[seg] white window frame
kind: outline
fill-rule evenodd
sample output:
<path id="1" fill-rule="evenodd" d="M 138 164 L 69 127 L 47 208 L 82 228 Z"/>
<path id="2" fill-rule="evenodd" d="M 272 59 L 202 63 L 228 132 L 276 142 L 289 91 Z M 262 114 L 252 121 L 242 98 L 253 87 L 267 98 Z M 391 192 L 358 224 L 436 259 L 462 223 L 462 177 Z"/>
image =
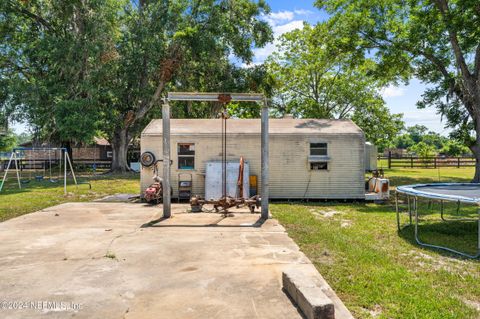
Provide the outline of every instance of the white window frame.
<path id="1" fill-rule="evenodd" d="M 331 144 L 326 141 L 322 140 L 315 140 L 313 139 L 308 142 L 308 169 L 314 171 L 329 171 L 331 163 L 330 164 L 329 149 L 329 144 Z M 312 150 L 316 150 L 314 149 L 323 149 L 325 150 L 324 155 L 314 155 L 312 154 Z M 326 164 L 326 168 L 322 169 L 315 169 L 311 167 L 316 164 L 321 164 Z M 312 144 L 325 144 L 325 146 L 319 147 L 313 147 L 312 149 Z"/>
<path id="2" fill-rule="evenodd" d="M 188 170 L 195 170 L 196 161 L 195 156 L 196 155 L 195 148 L 195 143 L 191 142 L 178 142 L 177 145 L 177 162 L 178 160 L 177 169 L 179 170 L 183 170 L 181 171 Z M 181 156 L 183 158 L 187 157 L 189 158 L 193 158 L 193 167 L 181 168 L 180 167 L 180 160 Z M 188 145 L 193 146 L 193 150 L 194 154 L 188 155 L 180 154 L 180 145 Z"/>

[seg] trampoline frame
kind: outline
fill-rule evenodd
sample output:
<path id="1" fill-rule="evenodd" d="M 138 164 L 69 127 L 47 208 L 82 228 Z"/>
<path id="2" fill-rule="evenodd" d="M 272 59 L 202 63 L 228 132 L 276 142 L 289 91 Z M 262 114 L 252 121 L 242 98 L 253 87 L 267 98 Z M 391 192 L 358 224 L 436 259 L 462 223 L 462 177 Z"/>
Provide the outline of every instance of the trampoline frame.
<path id="1" fill-rule="evenodd" d="M 396 188 L 395 198 L 395 202 L 397 221 L 397 227 L 399 231 L 414 224 L 414 231 L 416 243 L 422 246 L 443 250 L 460 255 L 467 258 L 475 259 L 480 257 L 480 199 L 451 195 L 439 195 L 431 194 L 415 190 L 416 187 L 429 186 L 457 186 L 466 185 L 471 186 L 473 185 L 480 186 L 480 184 L 468 183 L 437 183 L 433 184 L 421 184 L 400 186 Z M 450 248 L 442 246 L 425 243 L 419 239 L 419 232 L 418 225 L 419 221 L 418 206 L 418 197 L 432 200 L 440 201 L 440 208 L 441 219 L 444 221 L 450 221 L 444 218 L 444 201 L 457 202 L 457 215 L 459 212 L 461 203 L 477 204 L 478 219 L 466 218 L 457 218 L 452 220 L 478 221 L 477 254 L 472 255 Z M 407 224 L 402 225 L 400 219 L 400 213 L 398 197 L 399 193 L 406 195 L 409 219 Z"/>

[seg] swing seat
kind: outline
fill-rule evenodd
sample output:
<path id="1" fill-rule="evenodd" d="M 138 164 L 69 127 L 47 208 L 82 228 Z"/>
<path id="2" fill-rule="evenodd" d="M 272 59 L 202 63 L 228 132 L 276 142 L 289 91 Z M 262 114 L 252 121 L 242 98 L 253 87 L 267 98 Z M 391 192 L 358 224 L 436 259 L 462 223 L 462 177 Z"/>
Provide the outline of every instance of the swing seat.
<path id="1" fill-rule="evenodd" d="M 27 184 L 30 183 L 30 180 L 26 179 L 25 179 L 21 180 L 22 185 L 23 184 Z"/>
<path id="2" fill-rule="evenodd" d="M 53 179 L 53 178 L 49 180 L 51 183 L 57 183 L 58 181 L 58 179 Z"/>
<path id="3" fill-rule="evenodd" d="M 38 175 L 39 176 L 35 176 L 36 181 L 42 181 L 44 178 L 44 176 Z"/>

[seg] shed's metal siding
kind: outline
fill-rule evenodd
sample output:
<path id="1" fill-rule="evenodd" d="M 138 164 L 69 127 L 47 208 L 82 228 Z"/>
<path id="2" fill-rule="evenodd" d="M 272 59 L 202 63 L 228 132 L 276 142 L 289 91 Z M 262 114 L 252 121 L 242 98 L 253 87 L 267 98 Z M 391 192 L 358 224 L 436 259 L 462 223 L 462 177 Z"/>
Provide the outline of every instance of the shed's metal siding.
<path id="1" fill-rule="evenodd" d="M 270 198 L 291 198 L 364 199 L 364 140 L 363 133 L 358 134 L 318 134 L 270 134 Z M 172 158 L 173 162 L 171 171 L 172 175 L 173 197 L 178 195 L 178 173 L 192 173 L 193 181 L 193 193 L 204 196 L 204 186 L 205 162 L 213 160 L 221 160 L 221 143 L 220 134 L 185 134 L 185 135 L 171 135 Z M 227 143 L 227 160 L 237 160 L 242 155 L 250 164 L 250 175 L 257 175 L 259 192 L 261 183 L 260 168 L 260 134 L 228 134 Z M 309 147 L 310 141 L 323 141 L 328 143 L 328 151 L 330 158 L 328 171 L 311 171 L 308 163 Z M 178 170 L 177 153 L 177 143 L 195 143 L 195 170 Z M 142 135 L 141 144 L 141 152 L 152 151 L 160 160 L 162 152 L 162 140 L 161 135 Z M 142 168 L 141 177 L 141 189 L 142 193 L 152 180 L 153 172 L 152 168 Z"/>

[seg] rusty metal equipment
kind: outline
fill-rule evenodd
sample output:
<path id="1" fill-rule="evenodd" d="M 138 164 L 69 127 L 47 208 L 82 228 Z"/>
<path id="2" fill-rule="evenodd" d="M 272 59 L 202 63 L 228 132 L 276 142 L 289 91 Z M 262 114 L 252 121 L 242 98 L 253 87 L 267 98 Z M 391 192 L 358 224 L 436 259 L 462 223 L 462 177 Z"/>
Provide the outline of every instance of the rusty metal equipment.
<path id="1" fill-rule="evenodd" d="M 220 213 L 228 213 L 228 209 L 234 207 L 239 208 L 244 207 L 248 207 L 251 213 L 255 213 L 255 208 L 259 208 L 261 205 L 261 201 L 260 196 L 256 195 L 249 198 L 245 198 L 240 194 L 243 194 L 244 174 L 244 170 L 245 162 L 243 157 L 240 158 L 239 172 L 237 182 L 237 188 L 236 197 L 229 196 L 227 195 L 223 196 L 219 199 L 215 200 L 212 199 L 208 200 L 204 199 L 199 196 L 193 196 L 190 201 L 191 208 L 192 212 L 201 212 L 204 205 L 213 205 L 213 211 Z M 224 194 L 226 194 L 226 187 L 223 187 Z M 226 180 L 221 181 L 226 183 Z"/>
<path id="2" fill-rule="evenodd" d="M 163 193 L 163 180 L 162 178 L 158 176 L 158 172 L 157 163 L 161 161 L 159 160 L 155 161 L 153 156 L 154 163 L 153 164 L 153 169 L 154 175 L 153 179 L 154 183 L 153 183 L 145 190 L 144 197 L 147 202 L 151 204 L 157 204 L 161 202 L 162 201 Z"/>
<path id="3" fill-rule="evenodd" d="M 154 174 L 153 179 L 153 183 L 145 190 L 144 194 L 144 198 L 146 202 L 153 205 L 158 204 L 163 202 L 163 179 L 158 174 L 158 168 L 157 166 L 159 162 L 163 162 L 163 160 L 155 160 L 155 157 L 149 151 L 144 153 L 150 153 L 153 157 L 153 164 L 150 163 L 150 159 L 146 160 L 146 164 L 141 163 L 146 167 L 153 166 L 153 172 Z M 171 188 L 170 192 L 172 193 L 173 189 Z M 150 165 L 148 166 L 144 164 Z M 142 158 L 143 160 L 143 155 Z"/>
<path id="4" fill-rule="evenodd" d="M 204 205 L 213 205 L 214 211 L 226 214 L 228 213 L 228 209 L 234 207 L 238 208 L 243 207 L 248 207 L 251 213 L 255 213 L 255 208 L 261 207 L 261 201 L 258 195 L 248 198 L 243 197 L 244 170 L 245 166 L 245 162 L 243 157 L 240 157 L 239 172 L 237 182 L 237 189 L 235 197 L 229 196 L 227 193 L 227 119 L 229 118 L 227 110 L 227 106 L 231 99 L 230 95 L 224 94 L 218 95 L 218 101 L 223 104 L 223 109 L 219 116 L 222 122 L 221 141 L 222 169 L 222 197 L 218 199 L 203 199 L 199 196 L 195 196 L 191 198 L 190 203 L 192 212 L 198 212 L 202 211 Z"/>
<path id="5" fill-rule="evenodd" d="M 234 207 L 239 208 L 244 207 L 248 207 L 251 213 L 255 213 L 255 208 L 259 208 L 261 205 L 261 198 L 257 195 L 247 199 L 243 198 L 236 198 L 229 196 L 221 198 L 217 200 L 205 200 L 198 196 L 193 196 L 190 201 L 191 209 L 192 212 L 201 212 L 204 205 L 213 205 L 214 211 L 220 213 L 228 213 L 228 209 Z"/>
<path id="6" fill-rule="evenodd" d="M 269 168 L 268 164 L 269 160 L 269 117 L 268 100 L 262 94 L 252 93 L 221 93 L 211 92 L 207 93 L 189 92 L 169 92 L 167 96 L 163 99 L 162 112 L 162 134 L 163 156 L 164 163 L 163 168 L 163 217 L 167 218 L 171 217 L 171 196 L 168 190 L 170 187 L 170 165 L 167 163 L 170 162 L 171 151 L 170 144 L 170 119 L 171 115 L 169 102 L 174 101 L 189 101 L 212 102 L 217 102 L 225 104 L 233 101 L 242 102 L 253 102 L 261 105 L 261 196 L 254 199 L 236 198 L 234 201 L 224 196 L 217 201 L 217 209 L 220 208 L 224 211 L 230 207 L 239 205 L 252 204 L 249 208 L 255 208 L 257 204 L 261 204 L 261 219 L 269 219 Z M 207 202 L 194 195 L 192 208 L 202 207 L 199 205 L 195 205 L 196 201 L 201 200 L 202 206 Z M 226 156 L 226 152 L 224 152 L 224 159 Z"/>

